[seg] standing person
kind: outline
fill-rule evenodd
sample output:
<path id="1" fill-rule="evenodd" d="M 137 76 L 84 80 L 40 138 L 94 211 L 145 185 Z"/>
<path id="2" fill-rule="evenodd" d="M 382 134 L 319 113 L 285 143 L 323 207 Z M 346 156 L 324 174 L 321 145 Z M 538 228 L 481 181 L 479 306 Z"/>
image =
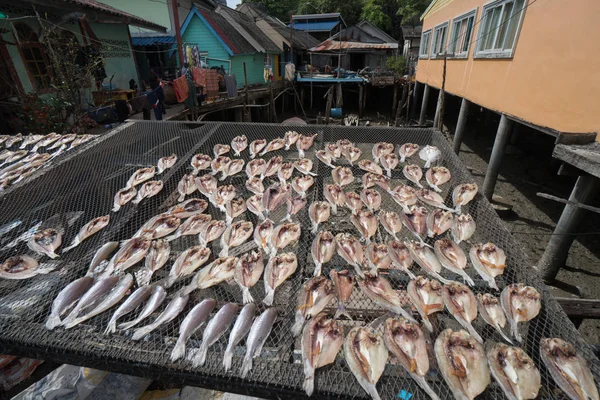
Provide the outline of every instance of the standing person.
<path id="1" fill-rule="evenodd" d="M 149 79 L 149 84 L 152 91 L 147 95 L 150 106 L 154 109 L 155 119 L 158 120 L 163 120 L 163 114 L 167 114 L 166 113 L 164 102 L 164 92 L 159 80 L 156 75 L 152 75 Z"/>

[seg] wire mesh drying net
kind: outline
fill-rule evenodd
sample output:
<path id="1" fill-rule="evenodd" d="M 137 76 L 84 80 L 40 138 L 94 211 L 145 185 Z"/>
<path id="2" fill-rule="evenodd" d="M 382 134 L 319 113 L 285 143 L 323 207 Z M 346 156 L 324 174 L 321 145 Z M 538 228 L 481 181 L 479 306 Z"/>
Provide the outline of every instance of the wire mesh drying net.
<path id="1" fill-rule="evenodd" d="M 302 395 L 303 373 L 299 340 L 291 335 L 297 296 L 302 284 L 313 275 L 314 265 L 309 251 L 313 239 L 307 206 L 293 218 L 302 224 L 302 237 L 295 246 L 284 250 L 296 252 L 299 262 L 298 270 L 276 291 L 274 305 L 278 311 L 278 318 L 259 358 L 245 381 L 238 376 L 245 349 L 245 341 L 236 347 L 232 370 L 226 373 L 221 365 L 229 330 L 210 348 L 205 366 L 194 369 L 188 361 L 169 362 L 180 323 L 188 311 L 203 298 L 213 297 L 221 304 L 228 302 L 242 303 L 241 290 L 225 283 L 194 293 L 185 310 L 173 321 L 161 327 L 140 342 L 130 340 L 131 331 L 102 335 L 113 312 L 108 311 L 72 329 L 48 331 L 44 327 L 53 300 L 64 286 L 85 274 L 96 250 L 105 242 L 129 239 L 149 219 L 177 203 L 177 185 L 184 174 L 191 172 L 190 158 L 197 153 L 212 155 L 214 144 L 229 144 L 236 135 L 247 135 L 249 142 L 262 137 L 268 141 L 282 136 L 290 127 L 265 124 L 210 123 L 202 124 L 136 122 L 111 133 L 76 157 L 68 158 L 29 183 L 0 199 L 0 227 L 20 224 L 0 237 L 0 259 L 28 252 L 25 241 L 16 241 L 28 231 L 52 226 L 64 228 L 63 247 L 69 243 L 83 224 L 98 216 L 110 214 L 112 219 L 107 227 L 55 261 L 57 267 L 54 272 L 22 281 L 0 280 L 0 351 L 129 373 L 171 382 L 184 383 L 267 397 L 294 397 Z M 564 398 L 540 360 L 538 347 L 541 337 L 560 337 L 572 343 L 589 362 L 597 382 L 600 375 L 600 364 L 533 270 L 531 264 L 484 198 L 480 194 L 462 210 L 476 219 L 477 229 L 471 243 L 492 241 L 506 252 L 508 268 L 496 281 L 501 289 L 510 283 L 523 282 L 537 288 L 543 296 L 541 312 L 537 318 L 521 326 L 524 337 L 523 347 L 540 369 L 542 380 L 541 398 Z M 314 162 L 315 183 L 308 193 L 308 202 L 323 200 L 323 186 L 331 181 L 331 169 L 314 157 L 316 151 L 339 139 L 348 139 L 362 149 L 362 158 L 371 159 L 372 144 L 383 140 L 398 145 L 406 142 L 437 146 L 443 154 L 439 163 L 451 170 L 452 180 L 443 186 L 443 198 L 451 206 L 451 190 L 458 184 L 472 181 L 470 175 L 439 132 L 430 129 L 360 128 L 303 126 L 293 128 L 303 134 L 318 133 L 314 145 L 304 156 Z M 117 213 L 111 213 L 114 194 L 123 187 L 132 173 L 139 168 L 156 164 L 157 160 L 174 152 L 179 158 L 174 167 L 156 178 L 164 180 L 164 188 L 159 194 L 136 205 L 129 203 Z M 366 397 L 340 353 L 333 364 L 316 370 L 315 396 Z M 428 398 L 404 371 L 390 360 L 377 387 L 382 399 L 393 399 L 403 389 L 417 398 Z M 347 307 L 353 321 L 343 321 L 346 330 L 369 323 L 387 312 L 355 289 Z M 349 232 L 358 237 L 358 233 L 349 221 L 349 210 L 341 209 L 319 228 L 334 233 Z M 197 243 L 197 236 L 185 236 L 173 241 L 170 262 L 153 276 L 153 282 L 165 277 L 174 259 L 184 250 Z M 427 379 L 440 398 L 453 398 L 432 357 L 432 364 Z M 503 339 L 479 317 L 473 324 L 488 344 Z M 435 316 L 437 329 L 430 341 L 444 328 L 460 329 L 460 325 L 445 311 Z M 246 199 L 252 194 L 245 187 L 246 175 L 242 172 L 219 183 L 235 185 L 239 195 Z M 406 275 L 392 270 L 387 276 L 395 289 L 404 290 L 408 282 Z M 340 270 L 349 267 L 337 254 L 322 270 L 326 277 L 332 268 Z M 466 271 L 475 281 L 474 293 L 491 291 L 470 266 Z M 388 194 L 381 190 L 382 210 L 402 211 Z M 356 180 L 344 190 L 360 191 L 363 172 L 355 164 L 352 170 Z M 262 157 L 282 156 L 286 162 L 299 158 L 293 146 L 290 151 L 278 150 Z M 493 380 L 482 396 L 490 398 L 505 397 L 500 388 Z M 407 183 L 400 166 L 393 171 L 391 187 Z M 250 290 L 257 303 L 265 297 L 262 279 Z M 187 349 L 198 347 L 203 331 L 202 327 L 187 343 Z M 374 240 L 385 244 L 390 238 L 380 225 Z M 231 250 L 232 255 L 241 254 L 256 246 L 250 242 Z M 253 213 L 247 211 L 235 219 L 259 222 Z M 170 296 L 191 280 L 189 276 L 169 289 Z M 214 219 L 223 219 L 225 215 L 210 205 L 208 211 Z M 220 251 L 218 240 L 209 244 L 213 260 Z M 270 216 L 276 223 L 285 215 L 285 206 Z M 442 271 L 444 278 L 457 279 L 451 272 Z M 411 238 L 404 227 L 398 238 Z M 423 165 L 416 154 L 408 161 Z M 247 149 L 241 156 L 247 163 L 250 159 Z M 332 306 L 325 310 L 333 314 L 336 308 Z M 196 192 L 186 198 L 203 196 Z M 337 165 L 350 164 L 339 159 Z M 164 309 L 165 302 L 153 317 Z M 413 265 L 415 274 L 422 273 Z M 468 244 L 460 244 L 468 252 Z"/>

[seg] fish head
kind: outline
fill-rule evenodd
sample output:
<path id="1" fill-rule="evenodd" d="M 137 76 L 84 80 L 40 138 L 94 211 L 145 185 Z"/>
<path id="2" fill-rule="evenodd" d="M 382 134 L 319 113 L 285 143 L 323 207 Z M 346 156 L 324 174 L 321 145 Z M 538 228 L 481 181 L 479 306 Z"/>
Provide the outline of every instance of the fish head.
<path id="1" fill-rule="evenodd" d="M 300 150 L 308 150 L 313 144 L 315 138 L 316 138 L 317 134 L 309 135 L 303 135 L 301 134 L 298 139 L 296 143 L 297 148 Z"/>
<path id="2" fill-rule="evenodd" d="M 419 181 L 422 177 L 423 173 L 421 167 L 415 164 L 408 164 L 403 168 L 403 172 L 404 174 L 407 178 L 408 179 L 412 181 Z"/>
<path id="3" fill-rule="evenodd" d="M 401 144 L 399 151 L 400 156 L 409 157 L 413 155 L 418 151 L 420 147 L 418 144 L 410 143 L 406 143 L 402 145 Z"/>
<path id="4" fill-rule="evenodd" d="M 380 175 L 383 173 L 382 169 L 376 164 L 373 161 L 364 159 L 358 162 L 358 167 L 367 172 L 370 172 L 375 174 Z"/>
<path id="5" fill-rule="evenodd" d="M 339 166 L 332 170 L 332 175 L 333 181 L 337 184 L 341 186 L 346 186 L 354 181 L 354 177 L 351 169 L 347 167 Z"/>
<path id="6" fill-rule="evenodd" d="M 342 153 L 342 148 L 337 145 L 337 143 L 327 143 L 325 147 L 325 151 L 329 154 L 332 159 L 336 159 L 341 157 Z"/>
<path id="7" fill-rule="evenodd" d="M 349 146 L 345 152 L 344 151 L 345 156 L 349 162 L 354 162 L 358 160 L 361 156 L 362 155 L 362 151 L 357 147 L 351 146 Z"/>
<path id="8" fill-rule="evenodd" d="M 231 148 L 230 147 L 229 145 L 221 144 L 216 144 L 213 148 L 213 149 L 215 156 L 216 157 L 220 156 L 229 152 Z"/>

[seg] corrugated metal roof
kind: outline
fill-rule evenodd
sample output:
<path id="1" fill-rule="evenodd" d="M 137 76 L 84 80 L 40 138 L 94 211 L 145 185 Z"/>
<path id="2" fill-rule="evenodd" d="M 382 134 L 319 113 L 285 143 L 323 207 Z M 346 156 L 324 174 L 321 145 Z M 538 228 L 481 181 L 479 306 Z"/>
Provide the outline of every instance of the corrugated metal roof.
<path id="1" fill-rule="evenodd" d="M 341 14 L 339 13 L 322 13 L 320 14 L 312 14 L 296 15 L 292 15 L 292 19 L 295 20 L 307 20 L 324 19 L 341 18 Z"/>
<path id="2" fill-rule="evenodd" d="M 317 46 L 320 42 L 312 36 L 306 32 L 295 29 L 291 33 L 289 27 L 281 26 L 283 25 L 275 26 L 272 24 L 273 28 L 281 35 L 287 40 L 290 41 L 290 35 L 291 37 L 293 46 L 298 49 L 308 49 Z"/>
<path id="3" fill-rule="evenodd" d="M 154 36 L 150 37 L 132 37 L 132 44 L 135 46 L 148 46 L 160 44 L 171 44 L 176 42 L 175 38 L 171 36 Z"/>
<path id="4" fill-rule="evenodd" d="M 454 1 L 455 0 L 433 0 L 428 7 L 421 16 L 420 19 L 422 21 L 427 17 L 433 14 Z"/>
<path id="5" fill-rule="evenodd" d="M 250 35 L 266 52 L 273 53 L 279 53 L 279 49 L 277 45 L 270 40 L 254 22 L 246 15 L 230 8 L 226 7 L 219 7 L 218 11 L 226 13 Z"/>
<path id="6" fill-rule="evenodd" d="M 253 46 L 224 18 L 215 12 L 204 9 L 200 9 L 199 12 L 216 33 L 231 50 L 235 54 L 251 54 L 256 52 Z"/>
<path id="7" fill-rule="evenodd" d="M 310 49 L 311 52 L 334 52 L 342 50 L 391 50 L 398 49 L 398 43 L 368 43 L 356 42 L 342 41 L 342 42 L 329 39 L 316 46 Z"/>
<path id="8" fill-rule="evenodd" d="M 293 28 L 297 30 L 312 32 L 321 31 L 330 31 L 340 24 L 340 20 L 332 21 L 307 21 L 297 20 L 293 22 Z"/>

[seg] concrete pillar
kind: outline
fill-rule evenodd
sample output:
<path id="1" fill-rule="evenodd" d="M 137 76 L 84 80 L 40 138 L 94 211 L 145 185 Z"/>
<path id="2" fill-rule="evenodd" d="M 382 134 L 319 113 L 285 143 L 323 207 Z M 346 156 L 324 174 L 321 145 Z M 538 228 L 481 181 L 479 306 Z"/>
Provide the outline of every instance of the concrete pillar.
<path id="1" fill-rule="evenodd" d="M 553 233 L 537 266 L 540 275 L 544 281 L 551 282 L 555 279 L 558 272 L 566 263 L 569 250 L 575 238 L 573 234 L 581 224 L 586 214 L 586 210 L 567 203 L 564 208 L 559 220 Z M 589 204 L 593 199 L 595 195 L 600 188 L 600 179 L 590 176 L 580 176 L 575 184 L 568 201 L 577 202 L 583 204 Z"/>
<path id="2" fill-rule="evenodd" d="M 424 84 L 424 90 L 421 109 L 420 113 L 419 124 L 421 126 L 425 124 L 426 113 L 427 109 L 428 100 L 429 98 L 430 86 L 426 84 Z"/>
<path id="3" fill-rule="evenodd" d="M 487 170 L 484 181 L 482 191 L 484 196 L 491 201 L 505 149 L 511 134 L 513 122 L 503 114 L 502 115 L 498 127 L 496 136 Z"/>
<path id="4" fill-rule="evenodd" d="M 438 97 L 435 114 L 433 123 L 433 127 L 436 129 L 441 129 L 442 127 L 440 126 L 441 118 L 442 105 L 444 100 L 443 99 L 443 91 L 441 88 L 438 93 Z"/>
<path id="5" fill-rule="evenodd" d="M 461 104 L 460 110 L 457 123 L 453 141 L 453 149 L 456 154 L 459 154 L 461 145 L 463 140 L 470 107 L 470 101 L 463 97 Z"/>
<path id="6" fill-rule="evenodd" d="M 414 83 L 411 104 L 412 106 L 409 111 L 409 115 L 410 119 L 414 119 L 416 114 L 417 106 L 419 99 L 419 94 L 420 86 L 421 84 L 417 81 L 414 82 Z"/>

